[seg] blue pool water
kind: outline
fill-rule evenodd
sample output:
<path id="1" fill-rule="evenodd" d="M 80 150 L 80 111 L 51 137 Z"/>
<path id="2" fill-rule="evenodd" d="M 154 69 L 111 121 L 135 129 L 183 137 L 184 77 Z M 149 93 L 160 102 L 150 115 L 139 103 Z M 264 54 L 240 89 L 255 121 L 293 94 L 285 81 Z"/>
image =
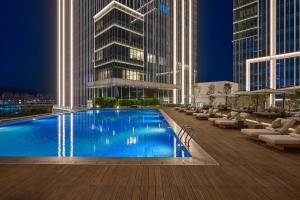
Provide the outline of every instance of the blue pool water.
<path id="1" fill-rule="evenodd" d="M 8 124 L 0 125 L 0 156 L 34 156 L 65 157 L 162 157 L 190 157 L 189 153 L 181 143 L 172 129 L 161 114 L 159 110 L 89 110 L 91 111 L 78 112 L 70 114 L 63 114 L 46 118 L 29 120 Z"/>

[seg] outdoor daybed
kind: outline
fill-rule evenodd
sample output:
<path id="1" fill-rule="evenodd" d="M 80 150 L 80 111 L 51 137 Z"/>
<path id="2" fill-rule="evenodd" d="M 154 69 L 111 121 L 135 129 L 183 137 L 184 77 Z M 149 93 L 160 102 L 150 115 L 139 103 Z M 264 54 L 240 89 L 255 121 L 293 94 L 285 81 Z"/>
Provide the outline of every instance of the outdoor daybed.
<path id="1" fill-rule="evenodd" d="M 298 126 L 298 128 L 293 132 L 288 135 L 260 135 L 258 139 L 264 142 L 268 145 L 278 149 L 284 151 L 286 147 L 295 147 L 299 148 L 300 146 L 300 126 Z"/>
<path id="2" fill-rule="evenodd" d="M 215 120 L 213 123 L 218 126 L 224 128 L 239 128 L 244 127 L 245 120 L 249 117 L 249 114 L 247 113 L 241 113 L 237 115 L 232 119 Z"/>
<path id="3" fill-rule="evenodd" d="M 210 109 L 208 113 L 200 113 L 196 115 L 196 118 L 202 120 L 207 120 L 208 118 L 217 116 L 217 112 L 220 110 L 216 109 Z"/>
<path id="4" fill-rule="evenodd" d="M 208 120 L 212 122 L 216 121 L 217 120 L 222 120 L 233 119 L 240 113 L 232 111 L 233 112 L 229 112 L 231 113 L 226 116 L 227 117 L 217 118 L 209 118 Z"/>
<path id="5" fill-rule="evenodd" d="M 267 127 L 263 129 L 242 129 L 241 132 L 242 133 L 247 136 L 254 139 L 258 139 L 260 135 L 283 135 L 288 133 L 289 128 L 290 128 L 295 124 L 295 120 L 291 119 L 285 119 L 277 118 L 273 123 L 277 120 L 280 120 L 280 124 L 279 127 Z"/>

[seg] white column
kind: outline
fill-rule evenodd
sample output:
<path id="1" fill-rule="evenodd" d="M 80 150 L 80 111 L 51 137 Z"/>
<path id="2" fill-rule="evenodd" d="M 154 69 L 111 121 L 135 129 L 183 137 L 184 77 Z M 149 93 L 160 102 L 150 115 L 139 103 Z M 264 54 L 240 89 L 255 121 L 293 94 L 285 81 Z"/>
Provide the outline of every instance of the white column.
<path id="1" fill-rule="evenodd" d="M 58 9 L 57 7 L 58 11 L 58 42 L 57 46 L 58 54 L 58 61 L 57 65 L 58 69 L 58 96 L 57 94 L 58 102 L 58 106 L 61 106 L 61 0 L 59 0 L 57 1 Z"/>
<path id="2" fill-rule="evenodd" d="M 182 39 L 181 37 L 182 43 L 182 48 L 181 46 L 182 50 L 182 92 L 181 90 L 182 96 L 182 102 L 180 103 L 185 104 L 185 0 L 182 0 Z"/>
<path id="3" fill-rule="evenodd" d="M 193 103 L 192 102 L 192 98 L 193 90 L 192 92 L 193 87 L 193 83 L 192 79 L 193 75 L 193 70 L 192 53 L 192 48 L 193 42 L 192 38 L 193 33 L 192 18 L 192 0 L 189 0 L 189 104 Z"/>
<path id="4" fill-rule="evenodd" d="M 74 59 L 73 61 L 74 57 L 74 17 L 73 19 L 74 11 L 74 0 L 70 0 L 70 109 L 73 109 L 74 105 Z"/>
<path id="5" fill-rule="evenodd" d="M 178 1 L 174 0 L 173 7 L 173 84 L 176 85 L 177 85 L 177 2 Z M 173 103 L 176 104 L 177 104 L 177 91 L 175 88 L 173 91 Z"/>
<path id="6" fill-rule="evenodd" d="M 62 49 L 63 53 L 62 58 L 62 96 L 63 94 L 62 99 L 62 107 L 65 107 L 66 106 L 65 99 L 65 94 L 66 96 L 65 91 L 66 91 L 65 88 L 65 27 L 66 29 L 65 24 L 66 26 L 65 19 L 65 11 L 66 7 L 65 4 L 65 0 L 63 0 L 62 12 L 63 17 L 62 30 Z"/>
<path id="7" fill-rule="evenodd" d="M 276 54 L 276 0 L 271 0 L 270 3 L 270 54 L 271 58 L 270 63 L 270 88 L 272 89 L 276 89 L 276 60 L 277 59 L 273 58 Z M 271 95 L 270 96 L 270 103 L 269 101 L 270 106 L 273 105 L 275 105 L 275 95 L 273 94 Z"/>
<path id="8" fill-rule="evenodd" d="M 250 88 L 251 72 L 250 74 L 251 70 L 250 71 L 251 64 L 249 60 L 247 60 L 246 63 L 246 91 L 250 91 L 251 88 Z"/>

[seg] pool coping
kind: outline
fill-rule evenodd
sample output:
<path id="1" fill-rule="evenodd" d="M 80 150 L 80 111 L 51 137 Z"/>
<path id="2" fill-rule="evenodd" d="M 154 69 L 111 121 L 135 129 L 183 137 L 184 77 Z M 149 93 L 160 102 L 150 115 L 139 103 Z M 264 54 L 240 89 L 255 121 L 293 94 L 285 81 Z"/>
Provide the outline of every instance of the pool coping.
<path id="1" fill-rule="evenodd" d="M 51 165 L 176 165 L 174 166 L 194 165 L 200 166 L 207 165 L 219 165 L 219 163 L 212 157 L 192 138 L 189 149 L 186 147 L 192 157 L 184 158 L 103 158 L 81 157 L 0 157 L 0 164 L 31 164 L 44 165 L 42 164 Z M 166 113 L 161 109 L 156 109 L 159 110 L 173 130 L 177 136 L 181 128 L 167 113 Z M 183 138 L 181 141 L 183 145 L 184 143 Z"/>

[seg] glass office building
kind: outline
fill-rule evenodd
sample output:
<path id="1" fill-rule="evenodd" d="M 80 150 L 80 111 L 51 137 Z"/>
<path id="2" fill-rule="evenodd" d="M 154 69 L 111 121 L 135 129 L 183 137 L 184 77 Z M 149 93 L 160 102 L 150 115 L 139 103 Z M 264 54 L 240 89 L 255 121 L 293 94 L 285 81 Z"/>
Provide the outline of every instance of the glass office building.
<path id="1" fill-rule="evenodd" d="M 158 98 L 162 101 L 169 103 L 179 103 L 186 104 L 191 102 L 196 75 L 197 57 L 197 0 L 120 0 L 116 1 L 110 0 L 58 0 L 58 77 L 57 81 L 58 89 L 57 108 L 68 109 L 83 107 L 95 97 L 111 97 L 137 99 L 142 98 Z"/>
<path id="2" fill-rule="evenodd" d="M 242 90 L 256 90 L 268 88 L 276 89 L 296 86 L 300 85 L 299 72 L 299 59 L 300 55 L 299 48 L 299 32 L 300 18 L 299 14 L 300 6 L 299 0 L 234 0 L 234 7 L 233 11 L 234 17 L 233 25 L 234 29 L 233 40 L 234 78 L 235 82 L 239 83 Z"/>

